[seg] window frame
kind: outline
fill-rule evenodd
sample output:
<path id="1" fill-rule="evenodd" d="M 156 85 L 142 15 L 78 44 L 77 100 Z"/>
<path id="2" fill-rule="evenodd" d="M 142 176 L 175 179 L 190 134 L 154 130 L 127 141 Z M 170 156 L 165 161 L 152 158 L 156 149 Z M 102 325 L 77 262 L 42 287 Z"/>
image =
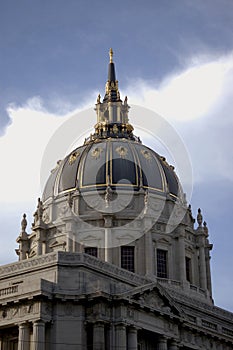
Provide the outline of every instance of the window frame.
<path id="1" fill-rule="evenodd" d="M 98 248 L 93 246 L 87 247 L 89 246 L 85 247 L 84 248 L 84 253 L 94 257 L 98 258 Z M 90 253 L 92 252 L 87 252 L 89 250 L 91 251 L 92 249 L 94 253 L 95 250 L 95 254 Z"/>
<path id="2" fill-rule="evenodd" d="M 156 251 L 156 275 L 158 278 L 162 278 L 167 279 L 169 278 L 168 271 L 168 250 L 159 248 L 157 248 Z M 165 259 L 162 260 L 161 258 L 159 261 L 159 254 L 163 252 Z M 159 265 L 160 264 L 161 264 L 162 262 L 162 270 Z M 162 271 L 163 269 L 166 271 Z M 160 269 L 161 271 L 159 271 Z M 164 268 L 165 266 L 165 269 Z"/>
<path id="3" fill-rule="evenodd" d="M 126 270 L 131 272 L 135 272 L 135 246 L 121 246 L 120 249 L 120 264 L 121 268 L 125 269 Z M 127 249 L 129 253 L 130 252 L 131 255 L 126 256 L 123 256 L 124 250 L 126 254 L 127 255 Z M 123 263 L 123 259 L 126 259 L 125 263 L 124 261 Z M 132 261 L 128 261 L 131 259 L 132 257 Z"/>

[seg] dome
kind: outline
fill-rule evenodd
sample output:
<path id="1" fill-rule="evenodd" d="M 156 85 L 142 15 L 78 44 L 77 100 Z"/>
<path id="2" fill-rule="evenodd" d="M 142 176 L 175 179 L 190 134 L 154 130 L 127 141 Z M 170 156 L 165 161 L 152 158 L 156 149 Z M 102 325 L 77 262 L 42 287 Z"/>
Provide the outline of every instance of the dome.
<path id="1" fill-rule="evenodd" d="M 129 123 L 128 113 L 130 108 L 127 97 L 122 102 L 118 88 L 118 82 L 116 79 L 115 68 L 112 58 L 113 53 L 110 49 L 110 61 L 108 69 L 108 79 L 106 85 L 105 95 L 101 103 L 101 96 L 98 95 L 95 109 L 97 116 L 97 122 L 94 127 L 95 131 L 89 138 L 85 140 L 84 145 L 73 150 L 63 161 L 59 161 L 56 168 L 52 172 L 45 187 L 43 195 L 43 202 L 49 198 L 58 196 L 77 190 L 81 193 L 91 191 L 100 190 L 107 191 L 107 188 L 115 191 L 122 190 L 138 191 L 142 189 L 149 192 L 164 196 L 169 196 L 174 200 L 183 198 L 180 184 L 173 167 L 168 164 L 165 158 L 160 156 L 155 152 L 142 144 L 140 139 L 133 134 L 134 127 Z"/>
<path id="2" fill-rule="evenodd" d="M 142 189 L 162 195 L 169 195 L 175 199 L 180 196 L 180 184 L 173 167 L 168 164 L 165 159 L 149 148 L 137 141 L 127 139 L 111 138 L 95 140 L 73 150 L 64 160 L 59 162 L 57 166 L 51 173 L 44 190 L 43 197 L 43 202 L 51 197 L 61 195 L 78 189 L 81 193 L 85 191 L 104 190 L 109 186 L 114 190 L 121 190 L 130 189 L 136 191 Z"/>

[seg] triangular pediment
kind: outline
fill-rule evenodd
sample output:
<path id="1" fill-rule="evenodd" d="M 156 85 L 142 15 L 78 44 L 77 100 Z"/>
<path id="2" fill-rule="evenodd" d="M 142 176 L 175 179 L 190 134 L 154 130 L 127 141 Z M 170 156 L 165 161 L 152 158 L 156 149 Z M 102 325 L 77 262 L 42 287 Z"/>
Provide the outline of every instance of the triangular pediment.
<path id="1" fill-rule="evenodd" d="M 135 288 L 129 292 L 125 292 L 121 297 L 124 295 L 125 299 L 127 299 L 131 304 L 136 303 L 142 308 L 148 308 L 153 311 L 158 311 L 165 314 L 172 314 L 175 316 L 181 316 L 181 311 L 173 299 L 163 287 L 156 282 L 148 285 L 143 285 L 145 286 Z"/>

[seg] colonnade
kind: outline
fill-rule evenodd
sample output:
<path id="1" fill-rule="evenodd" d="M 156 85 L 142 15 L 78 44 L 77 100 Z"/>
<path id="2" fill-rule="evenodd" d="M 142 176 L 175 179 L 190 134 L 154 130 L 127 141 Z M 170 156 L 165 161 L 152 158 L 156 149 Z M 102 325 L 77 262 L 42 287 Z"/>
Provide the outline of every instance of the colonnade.
<path id="1" fill-rule="evenodd" d="M 114 325 L 115 332 L 114 333 L 114 350 L 138 350 L 138 329 L 133 326 L 127 326 L 122 323 Z M 104 323 L 98 322 L 93 325 L 93 350 L 105 350 L 106 346 L 105 342 L 106 340 L 105 331 L 105 327 Z M 155 340 L 155 350 L 179 350 L 178 342 L 174 339 L 170 339 L 162 335 L 160 336 L 156 335 Z M 110 348 L 111 350 L 111 345 Z"/>
<path id="2" fill-rule="evenodd" d="M 116 324 L 114 327 L 114 339 L 110 340 L 109 338 L 110 334 L 106 337 L 107 325 L 103 322 L 97 322 L 92 324 L 93 334 L 93 343 L 91 346 L 92 350 L 104 350 L 112 347 L 116 350 L 138 350 L 139 346 L 138 339 L 138 329 L 133 326 L 129 326 L 122 323 Z M 21 323 L 18 327 L 18 345 L 17 350 L 45 350 L 45 324 L 42 320 L 33 322 L 33 324 L 29 323 Z M 178 344 L 175 339 L 170 339 L 162 335 L 155 334 L 155 350 L 178 350 L 179 348 Z M 0 342 L 0 350 L 8 350 L 15 349 L 10 343 L 3 338 Z M 85 349 L 86 345 L 84 344 L 77 344 L 78 348 L 76 349 Z M 70 347 L 67 344 L 67 349 Z"/>

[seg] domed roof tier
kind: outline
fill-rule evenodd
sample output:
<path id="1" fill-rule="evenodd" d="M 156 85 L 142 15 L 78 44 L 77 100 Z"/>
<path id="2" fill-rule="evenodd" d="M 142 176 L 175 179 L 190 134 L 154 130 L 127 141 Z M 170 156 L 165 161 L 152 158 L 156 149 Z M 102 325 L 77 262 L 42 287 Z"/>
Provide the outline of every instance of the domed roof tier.
<path id="1" fill-rule="evenodd" d="M 127 189 L 137 191 L 141 189 L 147 190 L 151 192 L 163 195 L 169 195 L 175 198 L 183 198 L 180 184 L 172 166 L 168 165 L 164 157 L 161 157 L 155 152 L 141 143 L 140 139 L 133 134 L 134 127 L 129 123 L 128 114 L 129 108 L 127 96 L 122 103 L 118 86 L 118 81 L 116 80 L 115 67 L 112 58 L 114 53 L 110 48 L 110 59 L 108 73 L 108 79 L 106 84 L 105 95 L 102 102 L 99 94 L 95 107 L 97 118 L 97 122 L 95 126 L 95 132 L 85 142 L 83 146 L 79 147 L 72 152 L 62 161 L 57 166 L 52 172 L 45 187 L 43 195 L 43 202 L 51 197 L 77 190 L 81 192 L 93 191 L 97 189 L 105 191 L 110 186 L 112 190 L 123 190 Z"/>
<path id="2" fill-rule="evenodd" d="M 77 148 L 73 151 L 60 162 L 52 172 L 45 187 L 43 195 L 43 201 L 45 201 L 50 197 L 60 195 L 78 189 L 81 193 L 84 191 L 105 190 L 108 185 L 114 190 L 119 190 L 130 189 L 138 192 L 142 188 L 151 192 L 163 195 L 171 195 L 174 199 L 180 196 L 181 188 L 177 177 L 172 166 L 168 165 L 164 157 L 160 157 L 156 152 L 136 141 L 125 139 L 118 139 L 108 138 L 93 142 Z"/>

